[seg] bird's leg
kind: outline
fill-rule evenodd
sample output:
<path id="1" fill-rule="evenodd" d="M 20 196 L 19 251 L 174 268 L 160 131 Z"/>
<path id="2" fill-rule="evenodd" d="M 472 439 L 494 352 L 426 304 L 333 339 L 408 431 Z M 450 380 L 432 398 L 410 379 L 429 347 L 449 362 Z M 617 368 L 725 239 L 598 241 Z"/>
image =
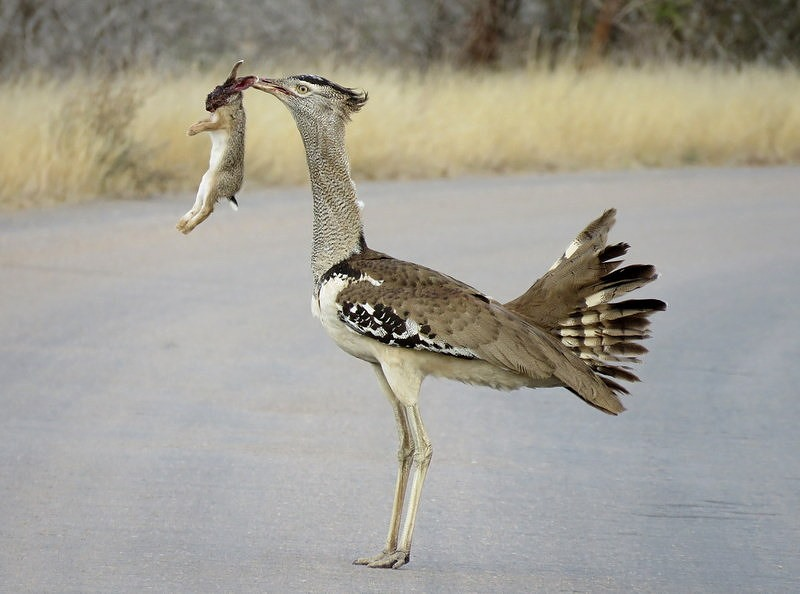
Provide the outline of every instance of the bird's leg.
<path id="1" fill-rule="evenodd" d="M 397 548 L 398 538 L 401 520 L 414 451 L 408 422 L 404 410 L 398 401 L 392 402 L 398 430 L 399 446 L 397 454 L 398 462 L 398 470 L 388 536 L 384 552 L 394 552 Z"/>
<path id="2" fill-rule="evenodd" d="M 381 362 L 373 366 L 380 382 L 394 409 L 400 440 L 400 463 L 390 526 L 386 549 L 380 554 L 371 558 L 356 559 L 355 563 L 381 568 L 398 568 L 409 562 L 411 540 L 422 489 L 431 456 L 431 446 L 420 417 L 417 404 L 423 375 L 418 368 L 407 365 L 402 357 L 398 355 L 402 350 L 390 350 Z M 415 464 L 410 501 L 407 509 L 402 532 L 398 543 L 398 529 L 403 508 L 410 469 Z"/>
<path id="3" fill-rule="evenodd" d="M 389 547 L 380 554 L 372 558 L 356 560 L 355 564 L 364 564 L 374 568 L 387 568 L 398 569 L 409 562 L 412 538 L 423 486 L 432 455 L 432 447 L 419 414 L 418 405 L 403 405 L 402 409 L 413 441 L 413 459 L 415 466 L 411 492 L 402 533 L 398 544 L 393 550 Z M 396 526 L 393 522 L 390 532 L 390 541 L 396 534 Z M 400 520 L 393 515 L 392 521 Z"/>
<path id="4" fill-rule="evenodd" d="M 409 476 L 414 454 L 412 438 L 405 407 L 401 405 L 388 383 L 379 365 L 375 365 L 374 368 L 379 381 L 387 396 L 393 409 L 398 433 L 399 445 L 397 455 L 399 463 L 389 529 L 386 545 L 383 551 L 374 557 L 358 558 L 352 563 L 380 567 L 380 562 L 396 552 L 402 514 Z"/>
<path id="5" fill-rule="evenodd" d="M 398 559 L 393 567 L 396 568 L 408 562 L 410 558 L 411 543 L 417 514 L 421 498 L 422 490 L 432 456 L 432 446 L 424 427 L 417 403 L 406 407 L 407 416 L 412 432 L 414 443 L 414 455 L 415 469 L 405 522 L 397 552 L 405 552 L 404 559 Z"/>

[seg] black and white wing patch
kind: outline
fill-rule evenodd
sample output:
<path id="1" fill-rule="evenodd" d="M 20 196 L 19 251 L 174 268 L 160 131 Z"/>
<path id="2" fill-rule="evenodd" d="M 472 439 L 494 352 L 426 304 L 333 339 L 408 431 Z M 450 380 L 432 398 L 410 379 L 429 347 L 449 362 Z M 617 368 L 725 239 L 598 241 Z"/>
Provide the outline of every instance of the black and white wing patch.
<path id="1" fill-rule="evenodd" d="M 341 305 L 339 316 L 342 322 L 356 333 L 370 337 L 389 345 L 420 350 L 424 350 L 462 358 L 474 359 L 478 356 L 468 348 L 453 346 L 436 335 L 428 324 L 421 325 L 409 316 L 403 317 L 391 307 L 380 303 L 372 304 L 345 301 Z"/>

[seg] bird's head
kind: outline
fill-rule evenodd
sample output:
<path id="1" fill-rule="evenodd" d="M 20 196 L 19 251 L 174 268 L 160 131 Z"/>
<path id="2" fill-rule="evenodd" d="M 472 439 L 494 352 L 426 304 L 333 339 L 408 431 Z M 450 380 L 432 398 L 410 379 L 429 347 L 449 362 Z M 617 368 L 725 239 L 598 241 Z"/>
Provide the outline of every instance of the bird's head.
<path id="1" fill-rule="evenodd" d="M 298 122 L 328 120 L 344 122 L 349 120 L 350 115 L 360 110 L 367 100 L 366 91 L 344 87 L 320 76 L 303 74 L 274 79 L 260 78 L 251 87 L 272 94 L 288 107 Z"/>
<path id="2" fill-rule="evenodd" d="M 244 60 L 240 60 L 235 63 L 229 76 L 222 84 L 217 86 L 207 95 L 206 102 L 206 111 L 213 112 L 224 106 L 241 104 L 242 100 L 242 92 L 257 82 L 258 78 L 254 76 L 237 77 L 237 72 Z"/>

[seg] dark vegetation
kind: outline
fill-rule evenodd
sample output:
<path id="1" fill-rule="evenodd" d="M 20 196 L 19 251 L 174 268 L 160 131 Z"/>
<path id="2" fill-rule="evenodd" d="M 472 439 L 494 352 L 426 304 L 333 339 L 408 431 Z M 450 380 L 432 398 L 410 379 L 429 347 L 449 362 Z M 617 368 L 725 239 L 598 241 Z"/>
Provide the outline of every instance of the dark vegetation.
<path id="1" fill-rule="evenodd" d="M 357 65 L 394 65 L 422 69 L 443 63 L 463 67 L 512 67 L 543 61 L 554 63 L 567 58 L 587 66 L 602 60 L 631 63 L 659 60 L 712 62 L 735 66 L 753 62 L 782 67 L 800 64 L 800 4 L 795 0 L 386 0 L 366 3 L 355 0 L 226 0 L 142 0 L 122 3 L 115 0 L 0 0 L 0 75 L 6 79 L 22 76 L 34 69 L 67 75 L 80 70 L 99 73 L 124 71 L 135 66 L 167 71 L 190 64 L 205 65 L 233 55 L 262 60 L 297 64 L 314 63 L 321 56 Z"/>

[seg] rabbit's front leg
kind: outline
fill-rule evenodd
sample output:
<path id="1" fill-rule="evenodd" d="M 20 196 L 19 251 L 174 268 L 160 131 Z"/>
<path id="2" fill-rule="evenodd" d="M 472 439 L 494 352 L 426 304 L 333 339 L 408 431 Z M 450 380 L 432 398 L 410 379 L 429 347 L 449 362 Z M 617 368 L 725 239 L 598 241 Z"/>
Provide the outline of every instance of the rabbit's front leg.
<path id="1" fill-rule="evenodd" d="M 197 122 L 191 126 L 187 131 L 187 136 L 193 136 L 197 134 L 205 131 L 209 131 L 216 128 L 211 128 L 212 120 L 202 120 Z"/>
<path id="2" fill-rule="evenodd" d="M 218 130 L 224 126 L 224 123 L 215 110 L 207 119 L 198 121 L 187 130 L 187 135 L 192 136 L 202 132 L 210 132 Z"/>

